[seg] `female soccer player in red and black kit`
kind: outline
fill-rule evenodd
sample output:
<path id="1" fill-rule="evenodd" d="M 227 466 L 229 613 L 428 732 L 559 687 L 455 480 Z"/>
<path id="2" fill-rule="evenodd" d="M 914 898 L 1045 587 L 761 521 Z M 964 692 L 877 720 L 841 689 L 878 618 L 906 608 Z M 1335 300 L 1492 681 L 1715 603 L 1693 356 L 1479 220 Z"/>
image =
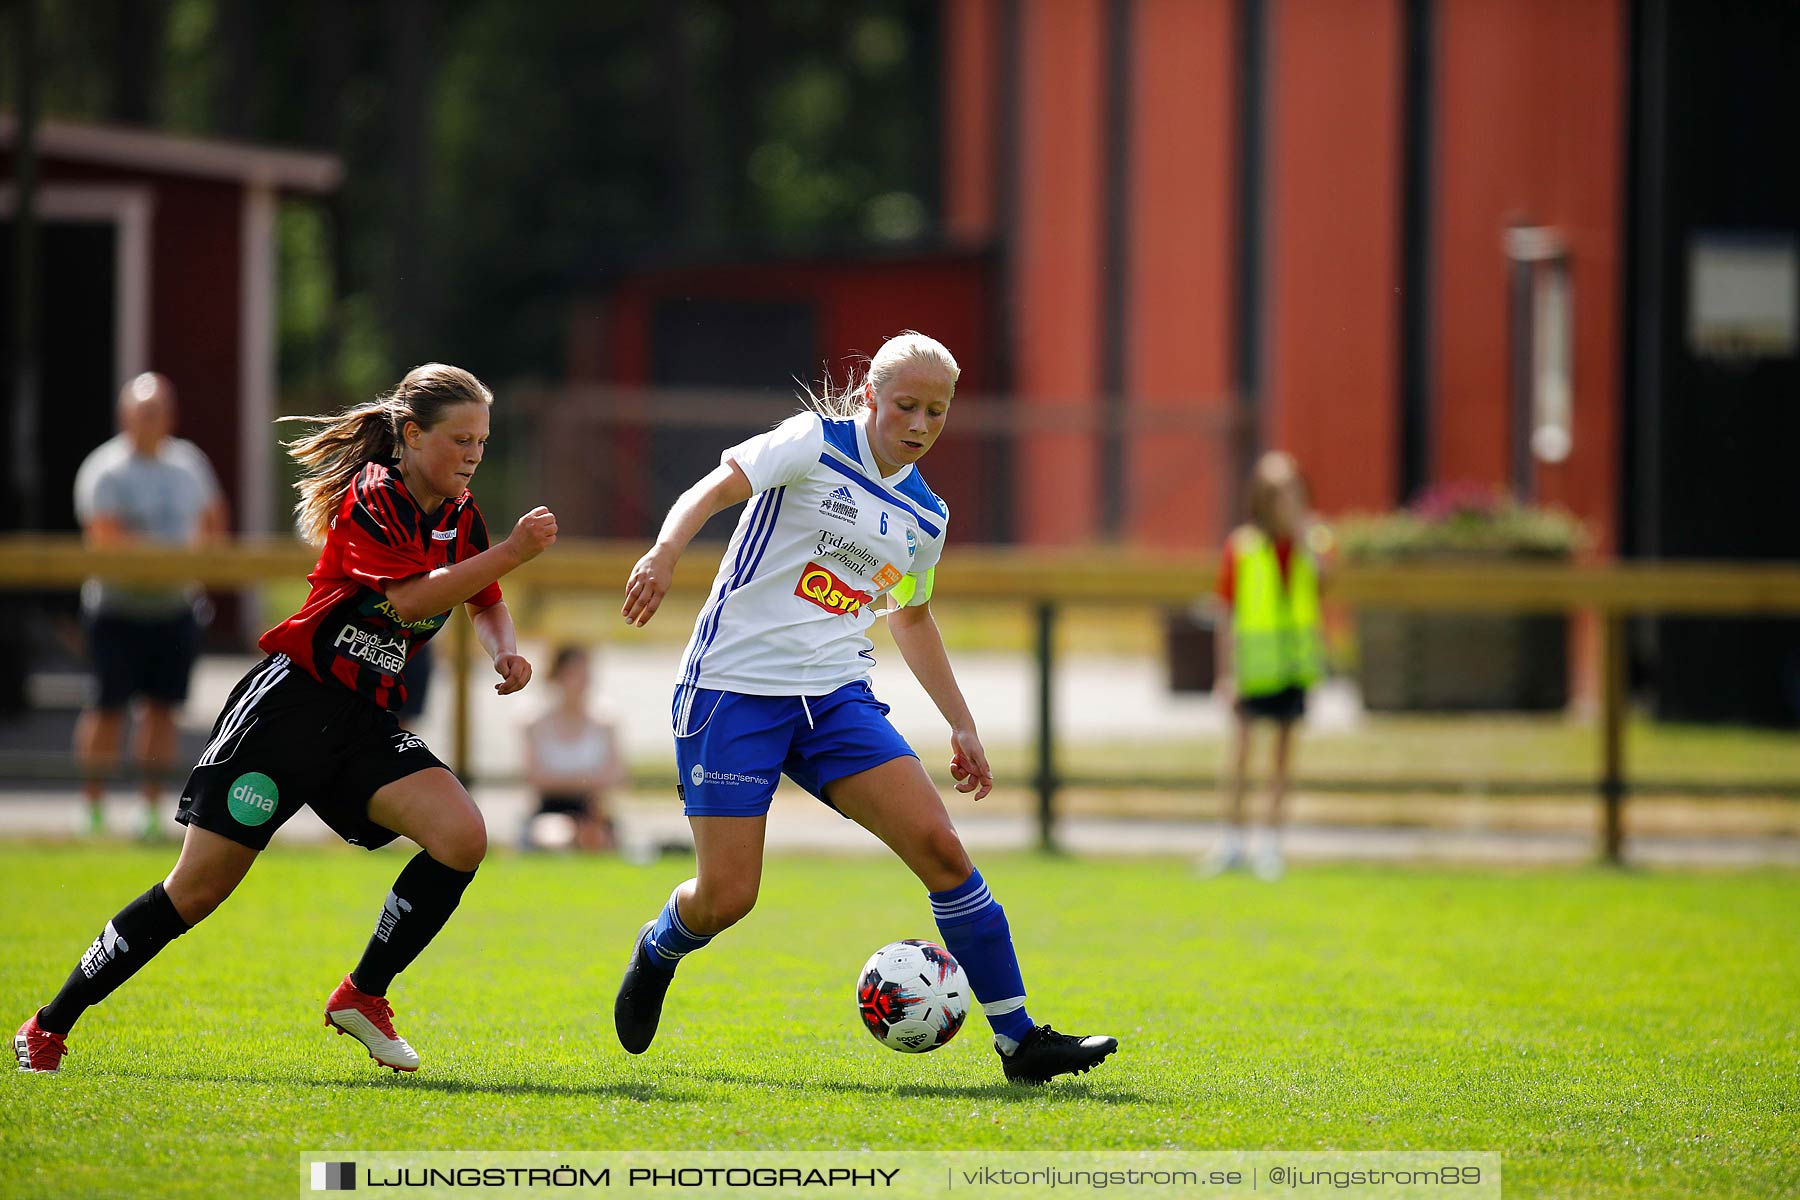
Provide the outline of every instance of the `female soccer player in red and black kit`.
<path id="1" fill-rule="evenodd" d="M 379 1064 L 414 1071 L 420 1059 L 393 1028 L 387 988 L 444 926 L 484 856 L 487 842 L 482 816 L 456 777 L 392 715 L 405 696 L 406 659 L 464 604 L 480 640 L 494 661 L 500 695 L 517 692 L 532 678 L 496 581 L 554 544 L 556 518 L 541 506 L 524 515 L 503 543 L 490 547 L 487 529 L 467 487 L 488 443 L 491 393 L 475 376 L 455 367 L 428 363 L 409 372 L 392 393 L 332 417 L 302 418 L 313 430 L 287 447 L 308 472 L 299 484 L 299 527 L 322 550 L 304 606 L 259 641 L 267 656 L 233 690 L 184 789 L 177 818 L 188 830 L 174 870 L 109 920 L 54 999 L 26 1021 L 14 1038 L 23 1070 L 57 1071 L 74 1022 L 230 895 L 279 826 L 307 805 L 346 841 L 373 849 L 405 835 L 421 847 L 393 884 L 363 957 L 325 1003 L 325 1023 L 359 1040 Z"/>

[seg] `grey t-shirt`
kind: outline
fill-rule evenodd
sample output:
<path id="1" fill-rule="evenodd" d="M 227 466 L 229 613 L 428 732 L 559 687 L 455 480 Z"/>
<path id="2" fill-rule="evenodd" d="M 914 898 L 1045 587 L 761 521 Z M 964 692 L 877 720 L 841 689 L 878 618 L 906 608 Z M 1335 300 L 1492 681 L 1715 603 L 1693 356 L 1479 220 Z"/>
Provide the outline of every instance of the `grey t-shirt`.
<path id="1" fill-rule="evenodd" d="M 74 494 L 76 514 L 84 526 L 97 517 L 112 517 L 138 539 L 181 545 L 190 544 L 198 532 L 202 515 L 219 496 L 219 487 L 209 460 L 192 442 L 173 437 L 165 438 L 154 456 L 138 456 L 123 433 L 100 445 L 88 456 L 77 473 Z M 153 586 L 124 584 L 100 579 L 89 579 L 82 590 L 84 608 L 92 614 L 158 620 L 186 612 L 198 594 L 198 585 Z"/>

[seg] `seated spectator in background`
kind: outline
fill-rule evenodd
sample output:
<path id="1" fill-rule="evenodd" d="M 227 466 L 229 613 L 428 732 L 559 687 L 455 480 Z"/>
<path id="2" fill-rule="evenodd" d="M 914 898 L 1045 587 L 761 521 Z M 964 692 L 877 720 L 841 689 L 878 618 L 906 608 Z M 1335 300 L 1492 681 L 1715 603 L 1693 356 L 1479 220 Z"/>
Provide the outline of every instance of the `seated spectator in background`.
<path id="1" fill-rule="evenodd" d="M 616 827 L 609 808 L 609 791 L 627 781 L 627 772 L 614 725 L 591 716 L 586 705 L 591 675 L 590 655 L 583 647 L 563 646 L 555 655 L 551 676 L 556 698 L 554 706 L 526 729 L 526 769 L 528 782 L 537 795 L 537 809 L 527 820 L 523 840 L 524 849 L 572 844 L 585 851 L 598 852 L 616 849 Z M 555 833 L 559 825 L 566 829 L 573 822 L 572 837 Z"/>
<path id="2" fill-rule="evenodd" d="M 172 766 L 177 746 L 176 715 L 186 699 L 201 626 L 196 613 L 204 598 L 197 584 L 142 585 L 95 578 L 83 584 L 82 606 L 98 693 L 78 719 L 74 750 L 84 777 L 91 832 L 102 832 L 105 781 L 117 765 L 128 706 L 139 698 L 133 750 L 146 800 L 143 836 L 153 838 L 162 830 L 156 809 L 164 779 Z M 192 547 L 223 538 L 227 528 L 226 508 L 213 470 L 205 455 L 192 443 L 171 435 L 176 419 L 174 386 L 164 376 L 144 372 L 122 389 L 117 410 L 119 434 L 94 450 L 81 465 L 75 480 L 75 507 L 87 544 L 100 549 L 146 544 Z"/>

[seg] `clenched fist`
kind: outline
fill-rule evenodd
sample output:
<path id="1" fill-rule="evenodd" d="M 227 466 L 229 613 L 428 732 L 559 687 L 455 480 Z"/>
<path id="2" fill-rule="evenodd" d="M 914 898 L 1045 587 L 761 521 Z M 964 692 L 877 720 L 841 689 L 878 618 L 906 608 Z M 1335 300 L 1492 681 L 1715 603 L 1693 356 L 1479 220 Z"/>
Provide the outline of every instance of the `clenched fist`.
<path id="1" fill-rule="evenodd" d="M 555 516 L 546 507 L 540 506 L 533 509 L 520 518 L 507 540 L 516 552 L 521 563 L 532 560 L 556 542 L 558 528 Z"/>

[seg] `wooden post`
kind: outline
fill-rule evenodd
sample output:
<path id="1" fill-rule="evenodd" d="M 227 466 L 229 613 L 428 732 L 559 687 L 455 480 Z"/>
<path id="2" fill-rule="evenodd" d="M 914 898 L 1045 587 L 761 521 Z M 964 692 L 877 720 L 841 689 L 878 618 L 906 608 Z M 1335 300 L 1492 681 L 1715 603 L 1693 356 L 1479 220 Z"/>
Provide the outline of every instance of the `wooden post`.
<path id="1" fill-rule="evenodd" d="M 1624 754 L 1625 725 L 1627 704 L 1626 618 L 1616 611 L 1602 610 L 1600 614 L 1601 630 L 1601 673 L 1602 693 L 1601 716 L 1602 755 L 1599 791 L 1602 804 L 1602 855 L 1609 865 L 1621 865 L 1623 836 L 1622 822 L 1624 801 L 1627 787 Z"/>
<path id="2" fill-rule="evenodd" d="M 1037 721 L 1036 787 L 1039 849 L 1051 853 L 1057 849 L 1054 829 L 1057 782 L 1055 769 L 1054 678 L 1054 638 L 1056 611 L 1054 603 L 1040 600 L 1036 607 Z"/>
<path id="3" fill-rule="evenodd" d="M 474 638 L 472 626 L 465 613 L 453 614 L 452 629 L 451 679 L 453 688 L 452 767 L 459 780 L 467 787 L 470 782 L 470 665 Z"/>

